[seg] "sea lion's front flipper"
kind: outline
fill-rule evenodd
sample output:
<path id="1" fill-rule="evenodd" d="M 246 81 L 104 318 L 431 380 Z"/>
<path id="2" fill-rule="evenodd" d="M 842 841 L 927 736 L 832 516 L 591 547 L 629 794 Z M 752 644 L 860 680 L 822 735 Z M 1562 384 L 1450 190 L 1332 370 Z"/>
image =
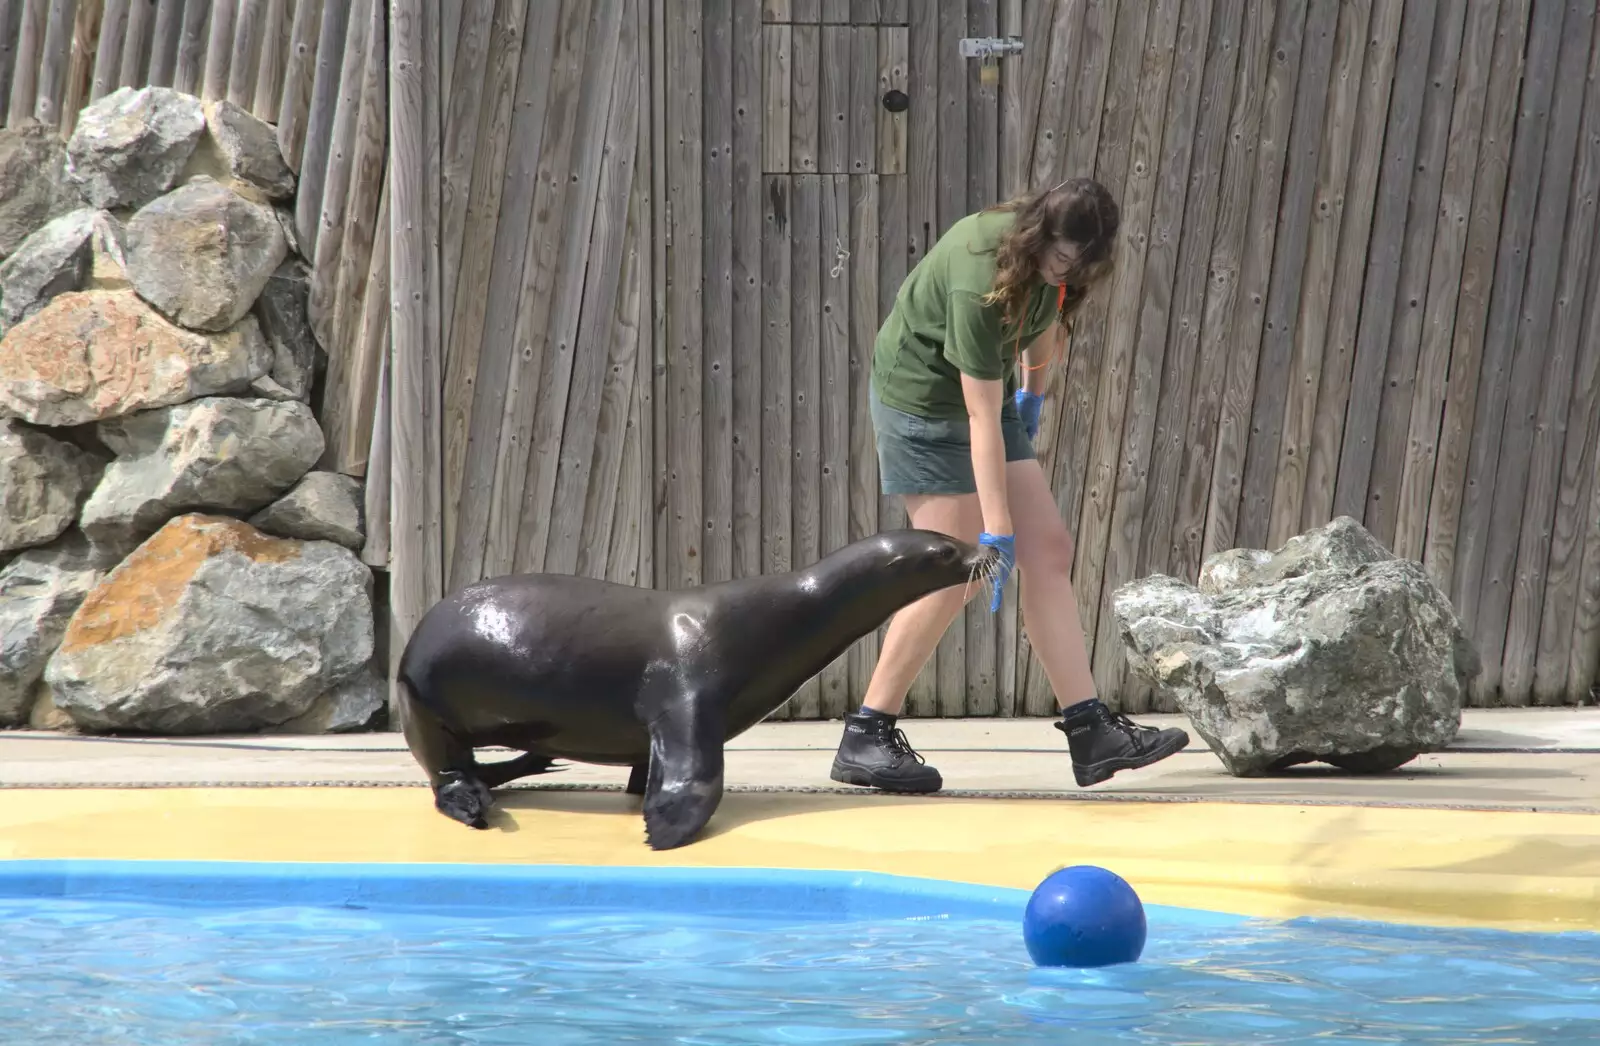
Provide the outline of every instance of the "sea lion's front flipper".
<path id="1" fill-rule="evenodd" d="M 723 790 L 725 719 L 722 697 L 701 693 L 694 695 L 674 694 L 646 710 L 651 743 L 643 809 L 647 842 L 655 850 L 674 849 L 692 840 L 718 808 Z"/>

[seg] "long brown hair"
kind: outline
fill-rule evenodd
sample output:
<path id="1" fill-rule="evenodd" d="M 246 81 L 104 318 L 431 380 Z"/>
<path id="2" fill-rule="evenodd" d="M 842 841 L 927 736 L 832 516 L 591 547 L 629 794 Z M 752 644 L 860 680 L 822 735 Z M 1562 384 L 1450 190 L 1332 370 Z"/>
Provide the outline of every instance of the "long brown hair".
<path id="1" fill-rule="evenodd" d="M 1009 211 L 1017 216 L 996 247 L 996 271 L 992 287 L 982 300 L 986 304 L 1002 304 L 1006 317 L 1020 317 L 1038 272 L 1038 256 L 1056 241 L 1075 245 L 1073 268 L 1066 281 L 1065 311 L 1073 311 L 1082 300 L 1088 286 L 1108 267 L 1120 221 L 1119 207 L 1105 186 L 1090 178 L 1072 178 L 1050 189 L 1024 193 L 984 210 L 988 212 Z"/>

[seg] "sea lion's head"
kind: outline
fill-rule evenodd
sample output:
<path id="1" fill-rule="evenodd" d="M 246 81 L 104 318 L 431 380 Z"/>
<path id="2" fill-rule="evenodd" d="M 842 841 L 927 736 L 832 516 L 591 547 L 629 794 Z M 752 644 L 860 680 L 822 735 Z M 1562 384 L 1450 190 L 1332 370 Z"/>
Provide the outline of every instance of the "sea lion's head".
<path id="1" fill-rule="evenodd" d="M 885 579 L 903 583 L 913 588 L 931 591 L 983 578 L 997 554 L 993 549 L 966 542 L 936 531 L 921 529 L 901 529 L 881 532 L 860 543 L 875 560 Z"/>

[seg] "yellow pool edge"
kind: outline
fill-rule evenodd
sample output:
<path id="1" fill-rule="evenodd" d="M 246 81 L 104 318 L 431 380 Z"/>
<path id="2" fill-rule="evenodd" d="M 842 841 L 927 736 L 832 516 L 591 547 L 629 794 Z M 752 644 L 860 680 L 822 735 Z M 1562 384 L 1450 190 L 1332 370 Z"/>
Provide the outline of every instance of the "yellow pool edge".
<path id="1" fill-rule="evenodd" d="M 875 794 L 734 793 L 727 796 L 699 842 L 659 853 L 645 846 L 638 800 L 616 792 L 518 791 L 501 796 L 492 827 L 478 832 L 439 816 L 426 789 L 313 787 L 221 788 L 163 787 L 0 790 L 0 859 L 64 859 L 470 863 L 795 869 L 876 872 L 1027 889 L 1064 864 L 1097 864 L 1124 876 L 1146 902 L 1263 917 L 1347 917 L 1436 926 L 1470 926 L 1523 931 L 1600 931 L 1600 815 L 1579 813 L 1211 803 L 1088 803 L 1031 799 L 902 798 Z"/>

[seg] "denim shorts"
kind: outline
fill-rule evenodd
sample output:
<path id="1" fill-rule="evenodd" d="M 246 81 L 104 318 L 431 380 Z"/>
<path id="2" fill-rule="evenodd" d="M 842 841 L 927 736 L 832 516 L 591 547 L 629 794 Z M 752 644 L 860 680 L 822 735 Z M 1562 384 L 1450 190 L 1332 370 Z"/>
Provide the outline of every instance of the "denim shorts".
<path id="1" fill-rule="evenodd" d="M 907 413 L 883 404 L 874 387 L 870 396 L 871 417 L 875 432 L 882 494 L 889 495 L 941 495 L 977 493 L 972 466 L 969 422 L 965 419 L 934 419 Z M 1031 459 L 1036 455 L 1021 418 L 1008 403 L 1000 415 L 1006 462 Z"/>

